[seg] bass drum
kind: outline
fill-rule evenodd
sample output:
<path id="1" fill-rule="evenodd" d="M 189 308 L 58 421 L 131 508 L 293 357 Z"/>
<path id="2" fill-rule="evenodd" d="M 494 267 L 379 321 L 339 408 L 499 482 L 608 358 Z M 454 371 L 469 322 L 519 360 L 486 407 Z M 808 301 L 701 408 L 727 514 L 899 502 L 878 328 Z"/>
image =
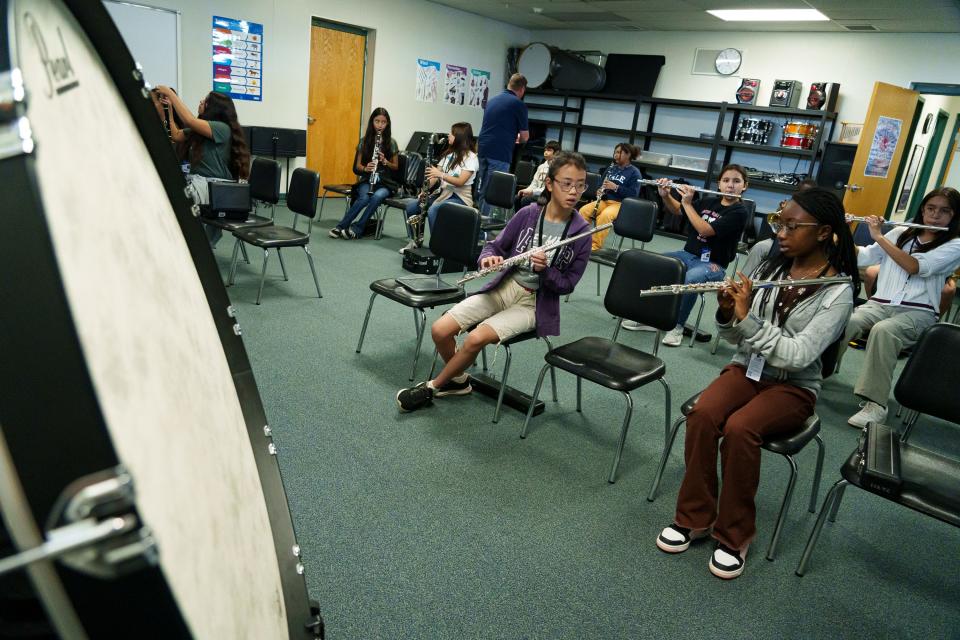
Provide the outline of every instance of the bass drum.
<path id="1" fill-rule="evenodd" d="M 61 638 L 318 638 L 323 626 L 310 601 L 268 424 L 233 313 L 204 233 L 184 194 L 184 179 L 139 71 L 102 4 L 85 0 L 0 0 L 0 28 L 6 36 L 0 48 L 0 181 L 4 186 L 2 217 L 7 246 L 0 254 L 0 297 L 4 307 L 0 331 L 0 506 L 13 551 L 24 552 L 74 525 L 126 523 L 122 537 L 3 576 L 3 580 L 25 576 L 51 627 Z M 9 592 L 0 584 L 0 600 Z"/>
<path id="2" fill-rule="evenodd" d="M 570 52 L 537 42 L 529 44 L 520 54 L 516 70 L 526 78 L 530 88 L 550 87 L 557 90 L 602 91 L 606 81 L 606 73 L 603 67 L 593 64 Z"/>

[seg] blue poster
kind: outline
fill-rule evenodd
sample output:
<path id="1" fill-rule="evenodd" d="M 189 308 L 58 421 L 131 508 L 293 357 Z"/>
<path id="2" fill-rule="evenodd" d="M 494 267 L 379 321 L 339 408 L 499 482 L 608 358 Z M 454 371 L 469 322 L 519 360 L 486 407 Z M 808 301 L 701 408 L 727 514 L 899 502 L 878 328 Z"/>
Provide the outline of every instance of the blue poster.
<path id="1" fill-rule="evenodd" d="M 263 25 L 242 20 L 213 16 L 212 21 L 212 46 L 213 90 L 228 95 L 233 99 L 262 101 L 262 93 Z"/>

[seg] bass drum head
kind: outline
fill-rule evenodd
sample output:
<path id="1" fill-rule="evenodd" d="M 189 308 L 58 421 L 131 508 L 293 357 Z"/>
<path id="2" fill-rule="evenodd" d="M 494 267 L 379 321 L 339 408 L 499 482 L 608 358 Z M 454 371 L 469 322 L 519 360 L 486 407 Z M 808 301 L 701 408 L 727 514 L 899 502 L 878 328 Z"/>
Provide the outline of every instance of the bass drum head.
<path id="1" fill-rule="evenodd" d="M 517 68 L 519 73 L 527 79 L 527 87 L 538 88 L 545 84 L 551 76 L 552 54 L 550 49 L 545 43 L 532 43 L 524 48 L 520 55 Z"/>
<path id="2" fill-rule="evenodd" d="M 161 138 L 160 124 L 143 115 L 152 111 L 147 90 L 129 88 L 138 75 L 131 66 L 122 79 L 113 56 L 130 57 L 100 3 L 53 0 L 9 0 L 0 4 L 7 12 L 11 65 L 21 68 L 27 93 L 26 110 L 36 148 L 32 155 L 0 160 L 0 176 L 23 176 L 27 188 L 7 195 L 7 212 L 24 220 L 7 240 L 24 247 L 0 262 L 0 270 L 25 282 L 0 286 L 0 293 L 12 295 L 3 305 L 38 316 L 38 322 L 67 327 L 69 335 L 41 335 L 26 323 L 0 323 L 1 383 L 16 379 L 20 388 L 0 390 L 0 418 L 13 462 L 39 528 L 45 527 L 44 496 L 66 487 L 69 472 L 82 470 L 89 451 L 91 471 L 101 470 L 112 453 L 133 479 L 137 514 L 156 540 L 162 576 L 193 638 L 263 638 L 314 637 L 303 629 L 308 611 L 288 611 L 289 602 L 307 602 L 302 575 L 281 576 L 281 567 L 290 566 L 292 545 L 285 541 L 288 558 L 282 558 L 272 525 L 284 524 L 293 537 L 274 457 L 267 453 L 261 402 L 249 374 L 235 371 L 237 361 L 249 368 L 238 337 L 225 343 L 226 299 L 198 221 L 192 219 L 184 199 L 173 199 L 170 177 L 179 172 L 173 153 Z M 101 601 L 103 619 L 122 615 L 135 575 L 117 581 L 115 599 Z M 57 569 L 71 600 L 84 599 L 73 571 Z M 62 380 L 61 371 L 70 369 L 74 350 L 81 374 L 75 380 Z M 114 629 L 131 637 L 154 637 L 156 630 Z M 48 389 L 32 372 L 40 365 L 50 368 Z M 260 433 L 255 454 L 245 412 Z M 29 416 L 22 405 L 28 401 L 42 407 Z M 63 343 L 65 350 L 51 354 L 45 345 Z M 210 313 L 215 300 L 223 300 L 219 317 Z M 37 291 L 55 290 L 59 293 L 39 300 Z M 299 582 L 304 593 L 293 595 L 289 585 Z M 22 434 L 33 430 L 33 450 Z M 77 610 L 86 627 L 90 612 Z M 245 390 L 240 383 L 246 375 L 252 382 Z M 39 308 L 17 307 L 28 300 Z"/>

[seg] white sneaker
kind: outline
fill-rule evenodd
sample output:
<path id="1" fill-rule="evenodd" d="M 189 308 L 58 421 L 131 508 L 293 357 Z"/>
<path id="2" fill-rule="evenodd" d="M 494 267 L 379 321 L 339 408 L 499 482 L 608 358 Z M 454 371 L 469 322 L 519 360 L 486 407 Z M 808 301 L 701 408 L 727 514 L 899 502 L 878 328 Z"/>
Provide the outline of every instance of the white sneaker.
<path id="1" fill-rule="evenodd" d="M 857 413 L 848 419 L 848 424 L 854 427 L 863 429 L 869 422 L 883 423 L 887 416 L 887 409 L 880 405 L 871 401 L 867 401 L 860 403 L 861 410 Z"/>
<path id="2" fill-rule="evenodd" d="M 399 253 L 402 255 L 406 253 L 409 250 L 416 249 L 419 245 L 414 240 L 410 240 L 404 247 L 399 250 Z"/>
<path id="3" fill-rule="evenodd" d="M 662 344 L 669 346 L 679 346 L 682 344 L 684 336 L 682 327 L 676 327 L 668 332 L 662 341 Z"/>
<path id="4" fill-rule="evenodd" d="M 621 327 L 626 330 L 631 331 L 640 331 L 653 332 L 657 331 L 657 329 L 648 325 L 642 324 L 638 322 L 630 320 L 623 320 L 621 323 Z"/>

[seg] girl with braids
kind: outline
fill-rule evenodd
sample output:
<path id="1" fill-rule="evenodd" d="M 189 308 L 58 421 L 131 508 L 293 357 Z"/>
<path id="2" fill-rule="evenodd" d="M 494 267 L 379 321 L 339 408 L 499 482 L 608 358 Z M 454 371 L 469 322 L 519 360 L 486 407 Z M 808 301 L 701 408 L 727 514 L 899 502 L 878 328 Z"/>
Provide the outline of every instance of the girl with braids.
<path id="1" fill-rule="evenodd" d="M 189 185 L 198 204 L 204 205 L 209 202 L 207 180 L 246 180 L 249 176 L 251 158 L 231 97 L 212 91 L 200 101 L 196 117 L 171 87 L 160 85 L 155 90 L 161 101 L 171 104 L 185 127 L 181 129 L 176 118 L 169 118 L 170 138 L 180 146 L 190 164 Z M 206 229 L 212 245 L 216 245 L 222 233 L 219 228 L 207 226 Z"/>
<path id="2" fill-rule="evenodd" d="M 362 236 L 367 222 L 381 204 L 396 188 L 396 183 L 391 174 L 399 168 L 397 143 L 391 136 L 391 122 L 389 114 L 385 108 L 376 108 L 371 113 L 365 133 L 356 150 L 353 170 L 360 180 L 351 188 L 351 204 L 347 209 L 344 216 L 328 234 L 331 238 L 355 239 Z M 379 133 L 381 140 L 379 150 L 375 159 L 376 138 Z"/>
<path id="3" fill-rule="evenodd" d="M 888 399 L 894 370 L 900 351 L 915 344 L 925 329 L 936 322 L 943 283 L 960 265 L 960 194 L 956 189 L 945 187 L 930 192 L 922 199 L 913 222 L 928 225 L 947 227 L 946 231 L 898 227 L 883 235 L 881 228 L 883 220 L 875 216 L 867 218 L 871 236 L 876 243 L 859 249 L 857 257 L 860 268 L 880 264 L 875 294 L 855 311 L 846 330 L 847 340 L 859 337 L 865 331 L 870 330 L 866 345 L 866 360 L 854 388 L 854 393 L 862 399 L 861 410 L 847 420 L 851 426 L 862 428 L 869 422 L 882 422 L 886 419 Z"/>
<path id="4" fill-rule="evenodd" d="M 587 236 L 548 253 L 534 253 L 529 263 L 503 270 L 476 294 L 470 296 L 453 307 L 432 325 L 432 337 L 446 365 L 435 378 L 398 392 L 397 403 L 402 412 L 414 411 L 432 403 L 433 398 L 451 395 L 465 395 L 472 391 L 467 371 L 483 347 L 535 329 L 538 336 L 559 335 L 560 296 L 571 293 L 583 274 L 590 255 L 590 238 Z M 505 259 L 583 232 L 590 227 L 574 208 L 586 187 L 586 163 L 579 153 L 559 152 L 551 162 L 540 201 L 516 212 L 496 239 L 486 244 L 479 257 L 479 268 L 495 266 Z M 457 350 L 456 335 L 475 326 L 467 336 L 461 348 Z"/>
<path id="5" fill-rule="evenodd" d="M 474 149 L 473 130 L 469 122 L 459 122 L 452 125 L 447 138 L 447 151 L 436 167 L 425 167 L 425 179 L 431 189 L 439 183 L 440 187 L 439 192 L 431 198 L 427 214 L 428 221 L 431 232 L 435 222 L 439 205 L 444 202 L 449 202 L 473 206 L 472 188 L 479 165 L 479 161 Z M 421 205 L 419 200 L 415 199 L 407 205 L 405 212 L 407 218 L 418 213 Z M 413 230 L 408 226 L 408 234 L 411 238 L 410 242 L 399 252 L 402 253 L 417 246 L 413 236 Z"/>
<path id="6" fill-rule="evenodd" d="M 738 577 L 743 571 L 747 549 L 755 535 L 755 495 L 759 481 L 761 443 L 769 436 L 785 435 L 796 430 L 812 413 L 822 381 L 821 354 L 841 337 L 853 306 L 854 291 L 858 284 L 854 248 L 841 203 L 829 190 L 815 188 L 797 193 L 785 204 L 775 225 L 781 253 L 753 267 L 748 263 L 739 275 L 741 279 L 718 292 L 717 322 L 720 335 L 737 346 L 735 357 L 701 395 L 687 418 L 685 450 L 686 472 L 679 492 L 674 520 L 657 538 L 657 546 L 667 553 L 685 552 L 692 540 L 712 535 L 717 544 L 707 566 L 714 575 L 727 579 Z M 849 274 L 855 283 L 763 289 L 754 293 L 751 279 L 801 279 Z M 722 479 L 718 488 L 717 465 L 718 449 L 722 466 Z"/>

